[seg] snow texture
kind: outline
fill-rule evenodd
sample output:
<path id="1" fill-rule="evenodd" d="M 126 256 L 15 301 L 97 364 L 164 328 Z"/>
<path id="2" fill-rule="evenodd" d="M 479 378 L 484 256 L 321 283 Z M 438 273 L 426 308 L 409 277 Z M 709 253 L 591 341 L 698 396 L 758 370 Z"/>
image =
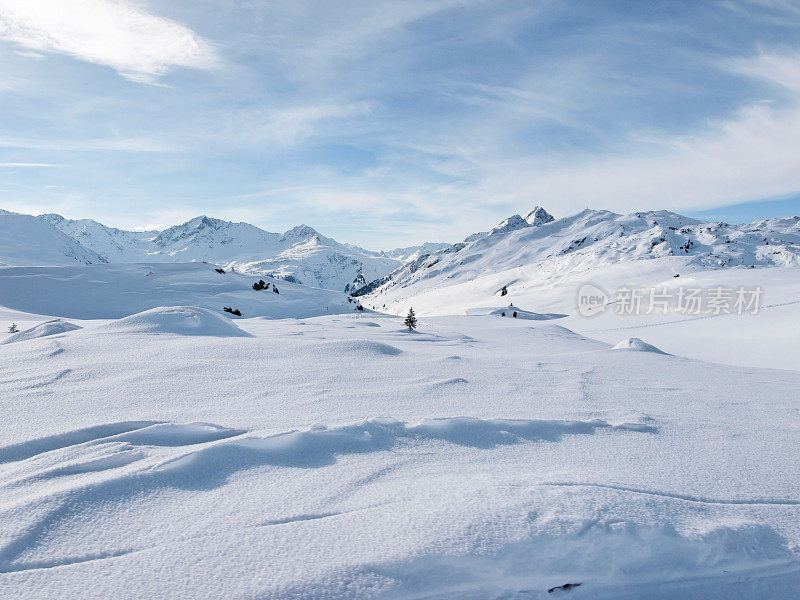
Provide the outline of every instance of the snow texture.
<path id="1" fill-rule="evenodd" d="M 612 350 L 631 350 L 641 352 L 648 352 L 664 354 L 662 351 L 638 338 L 632 337 L 620 341 L 620 342 L 613 346 Z"/>
<path id="2" fill-rule="evenodd" d="M 420 254 L 360 297 L 364 312 L 341 292 L 231 271 L 201 261 L 272 239 L 253 227 L 201 218 L 168 231 L 144 233 L 157 258 L 140 258 L 141 241 L 83 223 L 3 215 L 23 227 L 0 250 L 22 266 L 0 267 L 0 318 L 25 330 L 0 347 L 0 525 L 0 597 L 24 600 L 254 599 L 513 600 L 554 598 L 763 600 L 796 597 L 800 584 L 800 372 L 798 368 L 797 219 L 771 220 L 743 226 L 709 225 L 664 212 L 623 216 L 591 211 L 556 221 L 540 209 L 460 244 Z M 618 286 L 764 286 L 766 304 L 758 315 L 615 315 L 611 309 L 589 319 L 575 313 L 575 294 L 587 282 L 609 291 Z M 304 228 L 284 234 L 290 249 L 326 243 Z M 82 254 L 56 224 L 78 237 L 84 225 L 96 250 Z M 138 262 L 104 262 L 113 250 L 112 240 Z M 409 332 L 402 323 L 410 305 L 419 315 L 418 331 Z M 253 290 L 259 277 L 281 291 Z"/>
<path id="3" fill-rule="evenodd" d="M 251 275 L 276 277 L 320 288 L 342 291 L 359 278 L 366 282 L 386 274 L 401 264 L 401 260 L 353 246 L 341 244 L 320 234 L 309 226 L 301 225 L 281 234 L 269 232 L 246 223 L 237 223 L 201 216 L 162 231 L 133 232 L 111 228 L 90 219 L 70 220 L 54 214 L 36 217 L 64 233 L 90 252 L 100 256 L 95 262 L 128 263 L 157 262 L 208 262 Z M 61 262 L 36 262 L 37 265 L 68 264 Z M 10 261 L 6 264 L 22 265 L 31 263 Z M 409 247 L 408 255 L 417 249 Z"/>
<path id="4" fill-rule="evenodd" d="M 116 320 L 104 326 L 105 330 L 116 332 L 161 333 L 196 336 L 233 337 L 251 337 L 248 333 L 242 330 L 229 319 L 207 309 L 189 306 L 178 306 L 176 307 L 159 307 Z"/>
<path id="5" fill-rule="evenodd" d="M 798 372 L 732 368 L 651 352 L 620 352 L 550 322 L 481 315 L 421 318 L 419 333 L 403 332 L 402 318 L 354 313 L 309 318 L 228 320 L 216 313 L 183 308 L 154 310 L 118 321 L 85 321 L 80 331 L 3 346 L 0 368 L 0 419 L 15 426 L 3 429 L 0 464 L 0 597 L 19 598 L 549 598 L 556 594 L 596 598 L 790 598 L 798 584 L 800 529 L 797 417 Z M 252 337 L 183 336 L 196 315 L 205 324 L 238 326 Z M 154 336 L 152 327 L 179 333 Z"/>
<path id="6" fill-rule="evenodd" d="M 55 319 L 40 324 L 28 329 L 12 334 L 6 338 L 0 343 L 7 344 L 56 335 L 79 329 L 81 329 L 81 326 L 59 319 Z"/>

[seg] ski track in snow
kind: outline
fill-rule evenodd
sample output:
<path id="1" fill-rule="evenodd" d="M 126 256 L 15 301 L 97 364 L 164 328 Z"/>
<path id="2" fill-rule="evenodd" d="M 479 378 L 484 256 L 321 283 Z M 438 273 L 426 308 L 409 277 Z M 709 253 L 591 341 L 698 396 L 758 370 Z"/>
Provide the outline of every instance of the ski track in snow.
<path id="1" fill-rule="evenodd" d="M 742 505 L 777 505 L 800 506 L 800 499 L 769 499 L 765 498 L 749 499 L 729 499 L 707 498 L 690 495 L 649 490 L 617 485 L 583 482 L 542 482 L 541 485 L 571 487 L 587 487 L 600 488 L 630 493 L 664 497 L 672 499 L 698 503 L 709 504 Z"/>

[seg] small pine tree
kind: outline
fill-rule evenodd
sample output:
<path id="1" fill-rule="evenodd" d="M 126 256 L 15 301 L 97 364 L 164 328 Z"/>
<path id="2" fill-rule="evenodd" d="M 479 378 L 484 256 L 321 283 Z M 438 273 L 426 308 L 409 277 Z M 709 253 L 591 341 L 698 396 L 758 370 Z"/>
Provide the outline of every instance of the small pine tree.
<path id="1" fill-rule="evenodd" d="M 9 326 L 8 331 L 8 333 L 15 333 L 19 332 L 19 330 L 16 324 L 14 323 L 13 323 Z"/>
<path id="2" fill-rule="evenodd" d="M 410 307 L 409 311 L 404 321 L 404 323 L 409 329 L 411 331 L 415 329 L 417 325 L 417 320 L 414 312 L 413 307 Z"/>
<path id="3" fill-rule="evenodd" d="M 517 311 L 514 311 L 512 316 L 514 317 L 512 318 L 517 318 L 518 316 L 518 315 Z"/>
<path id="4" fill-rule="evenodd" d="M 501 290 L 501 296 L 503 296 L 507 295 L 508 291 L 506 286 L 504 285 L 502 289 Z"/>

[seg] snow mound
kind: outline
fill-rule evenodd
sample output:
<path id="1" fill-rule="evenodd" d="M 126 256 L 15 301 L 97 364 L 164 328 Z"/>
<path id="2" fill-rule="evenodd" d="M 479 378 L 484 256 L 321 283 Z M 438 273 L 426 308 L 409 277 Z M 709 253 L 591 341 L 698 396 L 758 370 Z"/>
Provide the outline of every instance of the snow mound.
<path id="1" fill-rule="evenodd" d="M 150 426 L 122 433 L 109 439 L 116 441 L 123 441 L 136 445 L 147 445 L 171 447 L 184 446 L 215 441 L 244 434 L 244 430 L 230 428 L 208 423 L 190 423 L 186 424 L 172 423 L 158 423 Z"/>
<path id="2" fill-rule="evenodd" d="M 242 330 L 230 320 L 205 308 L 193 306 L 178 306 L 174 307 L 159 307 L 148 310 L 119 319 L 105 326 L 107 330 L 150 333 L 169 333 L 181 335 L 222 337 L 253 337 L 248 333 Z"/>
<path id="3" fill-rule="evenodd" d="M 370 340 L 350 340 L 325 343 L 320 345 L 319 349 L 327 353 L 332 351 L 336 354 L 355 354 L 371 356 L 395 356 L 401 354 L 402 350 L 392 345 Z"/>
<path id="4" fill-rule="evenodd" d="M 470 316 L 494 316 L 514 318 L 513 316 L 516 311 L 516 318 L 527 320 L 549 320 L 562 318 L 568 316 L 560 313 L 538 313 L 521 309 L 512 305 L 511 306 L 495 308 L 492 307 L 467 309 L 466 314 Z"/>
<path id="5" fill-rule="evenodd" d="M 633 337 L 622 340 L 613 347 L 612 350 L 631 350 L 643 352 L 648 352 L 662 354 L 666 354 L 666 353 L 652 345 L 649 344 L 638 338 Z"/>
<path id="6" fill-rule="evenodd" d="M 317 425 L 305 430 L 294 430 L 267 436 L 241 436 L 168 459 L 155 467 L 154 471 L 184 472 L 196 485 L 205 484 L 212 480 L 220 483 L 235 472 L 258 465 L 311 468 L 335 464 L 339 455 L 372 453 L 392 449 L 405 440 L 430 441 L 444 441 L 455 445 L 483 449 L 529 442 L 559 442 L 566 435 L 592 435 L 603 429 L 616 432 L 655 433 L 655 428 L 643 429 L 628 424 L 614 425 L 600 419 L 581 421 L 557 420 L 483 419 L 471 417 L 448 417 L 424 419 L 417 423 L 411 423 L 388 417 L 375 417 L 355 424 L 332 427 Z"/>
<path id="7" fill-rule="evenodd" d="M 79 329 L 82 327 L 60 319 L 55 319 L 38 325 L 32 328 L 13 334 L 4 340 L 1 344 L 7 344 L 55 335 Z"/>

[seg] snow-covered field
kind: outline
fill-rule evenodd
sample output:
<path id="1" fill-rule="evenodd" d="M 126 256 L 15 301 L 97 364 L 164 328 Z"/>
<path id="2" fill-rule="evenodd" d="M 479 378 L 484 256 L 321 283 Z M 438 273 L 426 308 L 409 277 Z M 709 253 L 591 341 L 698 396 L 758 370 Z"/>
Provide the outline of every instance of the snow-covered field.
<path id="1" fill-rule="evenodd" d="M 737 226 L 703 224 L 669 213 L 616 214 L 590 211 L 556 221 L 539 208 L 459 244 L 398 251 L 407 262 L 359 296 L 270 278 L 243 274 L 201 262 L 103 262 L 95 252 L 41 218 L 5 214 L 5 224 L 28 223 L 0 249 L 23 266 L 0 267 L 0 323 L 16 323 L 20 332 L 0 336 L 0 522 L 0 599 L 219 599 L 328 598 L 518 600 L 555 597 L 605 599 L 800 599 L 800 367 L 800 221 L 790 218 Z M 757 312 L 688 313 L 672 307 L 624 312 L 616 292 L 625 286 L 675 295 L 682 289 L 762 290 Z M 176 243 L 187 232 L 194 250 L 219 247 L 206 233 L 251 228 L 209 220 L 210 225 L 173 232 Z M 584 289 L 607 294 L 595 316 L 581 314 Z M 421 318 L 416 332 L 404 327 L 402 317 L 412 304 Z M 91 225 L 95 248 L 103 230 Z M 313 269 L 309 253 L 300 262 Z"/>
<path id="2" fill-rule="evenodd" d="M 535 266 L 527 266 L 498 273 L 490 273 L 457 284 L 437 286 L 406 296 L 409 290 L 401 286 L 384 294 L 371 295 L 359 298 L 367 306 L 403 315 L 410 305 L 421 315 L 463 314 L 495 311 L 502 308 L 510 317 L 509 303 L 526 311 L 567 315 L 559 324 L 586 336 L 613 344 L 625 337 L 641 337 L 669 352 L 708 361 L 743 366 L 800 370 L 800 267 L 702 269 L 692 268 L 683 257 L 651 260 L 627 261 L 553 277 L 540 274 Z M 704 310 L 699 314 L 677 312 L 676 302 L 678 290 L 700 289 L 706 292 L 720 287 L 732 293 L 730 312 L 713 315 Z M 610 302 L 604 311 L 589 317 L 579 314 L 579 291 L 588 283 L 608 293 Z M 641 291 L 641 310 L 633 314 L 620 314 L 613 302 L 614 292 L 623 285 Z M 757 314 L 747 311 L 740 315 L 734 308 L 736 290 L 762 289 Z M 660 293 L 666 288 L 671 300 L 666 315 L 659 308 L 649 311 L 649 292 Z M 508 286 L 508 295 L 501 297 L 498 292 L 507 281 L 521 281 Z"/>
<path id="3" fill-rule="evenodd" d="M 550 598 L 793 598 L 800 584 L 800 372 L 718 366 L 662 353 L 618 348 L 580 336 L 551 320 L 513 319 L 490 315 L 421 318 L 418 333 L 407 332 L 399 318 L 370 313 L 282 319 L 229 319 L 205 309 L 157 309 L 119 320 L 65 320 L 81 328 L 0 346 L 0 418 L 4 424 L 0 454 L 0 598 Z"/>

